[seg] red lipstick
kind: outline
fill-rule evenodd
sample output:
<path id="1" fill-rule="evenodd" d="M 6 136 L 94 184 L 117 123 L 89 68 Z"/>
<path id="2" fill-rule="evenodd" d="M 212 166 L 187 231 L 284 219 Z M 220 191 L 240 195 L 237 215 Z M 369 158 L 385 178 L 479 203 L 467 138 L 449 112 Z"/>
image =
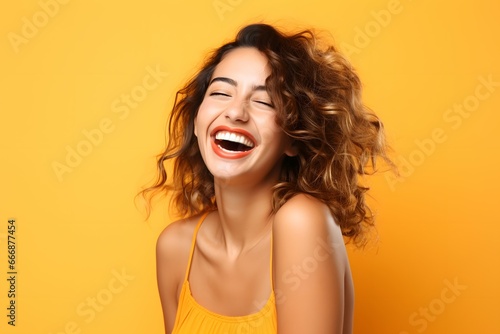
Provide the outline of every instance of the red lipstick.
<path id="1" fill-rule="evenodd" d="M 210 134 L 211 140 L 211 145 L 213 150 L 216 154 L 222 158 L 229 159 L 239 159 L 244 157 L 250 154 L 255 146 L 257 146 L 255 138 L 251 134 L 245 130 L 237 128 L 233 128 L 226 126 L 218 126 L 214 128 Z M 234 133 L 242 135 L 246 137 L 251 140 L 254 145 L 250 150 L 244 151 L 231 151 L 227 150 L 216 144 L 215 139 L 215 134 L 220 131 L 225 131 Z"/>

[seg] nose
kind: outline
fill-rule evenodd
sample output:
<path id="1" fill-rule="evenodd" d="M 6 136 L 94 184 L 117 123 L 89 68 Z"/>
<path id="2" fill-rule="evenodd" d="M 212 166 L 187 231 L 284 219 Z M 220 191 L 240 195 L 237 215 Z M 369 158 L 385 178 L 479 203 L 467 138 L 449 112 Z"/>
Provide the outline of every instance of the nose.
<path id="1" fill-rule="evenodd" d="M 230 120 L 234 122 L 247 122 L 249 118 L 248 111 L 248 102 L 242 99 L 235 99 L 227 108 L 225 111 L 225 118 Z"/>

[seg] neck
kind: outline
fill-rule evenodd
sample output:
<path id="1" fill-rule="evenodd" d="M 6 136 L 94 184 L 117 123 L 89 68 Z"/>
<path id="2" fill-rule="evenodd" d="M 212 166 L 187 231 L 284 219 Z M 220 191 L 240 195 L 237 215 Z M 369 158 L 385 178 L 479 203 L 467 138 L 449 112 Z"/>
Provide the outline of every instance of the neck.
<path id="1" fill-rule="evenodd" d="M 215 192 L 218 209 L 219 223 L 217 234 L 225 245 L 227 252 L 237 256 L 251 249 L 260 241 L 271 232 L 272 222 L 271 217 L 272 187 L 272 183 L 256 186 L 252 186 L 232 185 L 227 183 L 215 181 Z"/>

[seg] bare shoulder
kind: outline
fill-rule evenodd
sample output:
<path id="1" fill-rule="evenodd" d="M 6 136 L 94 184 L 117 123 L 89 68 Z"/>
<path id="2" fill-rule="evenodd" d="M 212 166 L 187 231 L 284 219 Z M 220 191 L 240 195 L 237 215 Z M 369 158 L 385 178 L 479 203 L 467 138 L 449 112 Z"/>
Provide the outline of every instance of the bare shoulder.
<path id="1" fill-rule="evenodd" d="M 325 333 L 347 333 L 342 330 L 349 327 L 346 314 L 350 312 L 350 306 L 346 302 L 349 293 L 346 284 L 346 278 L 349 274 L 349 266 L 344 242 L 340 228 L 336 223 L 327 205 L 308 195 L 298 194 L 286 202 L 276 213 L 273 225 L 273 282 L 277 300 L 277 312 L 279 333 L 295 334 L 308 332 L 321 334 Z"/>
<path id="2" fill-rule="evenodd" d="M 175 278 L 178 283 L 182 282 L 188 259 L 194 231 L 197 223 L 199 219 L 199 215 L 188 218 L 178 220 L 169 224 L 160 234 L 157 240 L 156 247 L 157 267 L 168 267 L 169 276 L 170 275 Z"/>
<path id="3" fill-rule="evenodd" d="M 158 255 L 168 257 L 171 255 L 177 255 L 184 250 L 189 248 L 195 227 L 199 217 L 195 216 L 193 217 L 187 218 L 175 221 L 165 227 L 158 237 L 156 247 Z"/>
<path id="4" fill-rule="evenodd" d="M 198 220 L 199 216 L 189 218 L 176 221 L 168 225 L 160 234 L 157 240 L 156 247 L 156 268 L 158 288 L 164 316 L 165 326 L 167 333 L 171 332 L 174 324 L 179 295 L 182 285 L 187 267 L 192 237 Z"/>
<path id="5" fill-rule="evenodd" d="M 317 199 L 311 196 L 304 194 L 297 194 L 286 202 L 279 210 L 276 217 L 280 217 L 287 216 L 287 218 L 291 218 L 297 215 L 305 215 L 309 216 L 312 214 L 318 214 L 325 213 L 321 211 L 328 210 L 326 205 Z"/>
<path id="6" fill-rule="evenodd" d="M 280 236 L 293 238 L 297 233 L 303 237 L 316 237 L 321 236 L 330 241 L 335 243 L 339 242 L 344 244 L 340 228 L 336 223 L 327 205 L 323 203 L 319 200 L 311 196 L 304 194 L 298 194 L 286 202 L 278 211 L 275 217 L 273 228 L 273 232 Z"/>

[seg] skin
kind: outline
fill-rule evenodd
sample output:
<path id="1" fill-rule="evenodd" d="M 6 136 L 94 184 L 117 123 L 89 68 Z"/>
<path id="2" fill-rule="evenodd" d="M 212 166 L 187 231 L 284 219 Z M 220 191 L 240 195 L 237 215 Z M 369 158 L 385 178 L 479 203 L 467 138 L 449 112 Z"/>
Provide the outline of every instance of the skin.
<path id="1" fill-rule="evenodd" d="M 341 232 L 326 206 L 310 196 L 298 194 L 282 206 L 276 215 L 270 217 L 272 188 L 277 182 L 280 164 L 284 155 L 297 155 L 293 144 L 275 123 L 275 111 L 264 86 L 270 71 L 265 56 L 253 48 L 238 48 L 228 53 L 216 68 L 195 122 L 195 132 L 203 158 L 215 181 L 215 194 L 219 209 L 209 214 L 199 230 L 189 278 L 192 295 L 199 304 L 216 313 L 229 316 L 240 316 L 257 312 L 267 302 L 274 288 L 278 321 L 278 334 L 314 333 L 319 334 L 352 334 L 353 301 L 354 297 L 350 269 Z M 167 334 L 172 333 L 180 293 L 186 270 L 193 233 L 200 216 L 196 216 L 169 224 L 160 235 L 157 244 L 157 278 Z M 248 131 L 255 139 L 255 146 L 250 154 L 240 159 L 222 158 L 215 153 L 211 143 L 214 128 L 221 125 Z M 272 273 L 270 268 L 271 238 L 273 239 L 273 264 Z M 272 275 L 274 287 L 270 286 Z"/>

